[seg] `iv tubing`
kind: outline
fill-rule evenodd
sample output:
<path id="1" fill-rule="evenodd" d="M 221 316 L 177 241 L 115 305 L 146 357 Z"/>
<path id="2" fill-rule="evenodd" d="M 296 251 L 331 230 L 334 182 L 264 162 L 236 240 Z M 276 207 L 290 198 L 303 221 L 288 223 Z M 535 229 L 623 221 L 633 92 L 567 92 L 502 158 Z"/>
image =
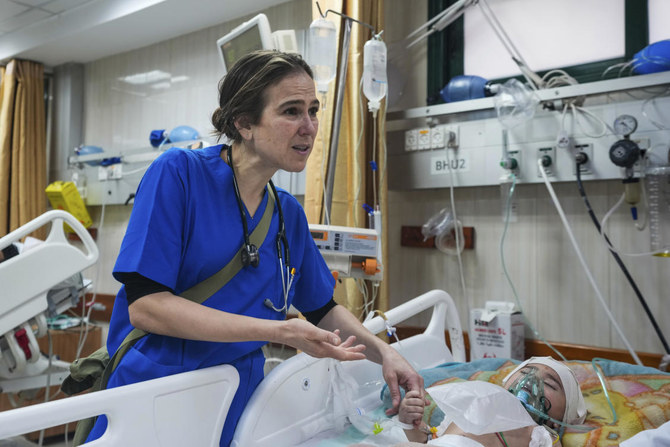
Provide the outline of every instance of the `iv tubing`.
<path id="1" fill-rule="evenodd" d="M 563 361 L 567 361 L 564 355 L 545 339 L 539 333 L 526 315 L 520 302 L 516 288 L 511 278 L 507 269 L 504 254 L 504 243 L 509 225 L 509 219 L 512 197 L 514 193 L 516 185 L 516 177 L 513 173 L 511 174 L 512 184 L 506 200 L 504 227 L 499 246 L 501 263 L 505 277 L 506 278 L 514 296 L 517 305 L 526 323 L 535 336 L 543 342 L 559 356 Z"/>
<path id="2" fill-rule="evenodd" d="M 449 158 L 449 148 L 445 149 L 448 169 L 450 174 L 450 193 L 451 211 L 454 218 L 454 230 L 456 242 L 456 250 L 459 268 L 460 279 L 463 295 L 466 301 L 468 315 L 470 315 L 471 309 L 471 304 L 467 291 L 464 278 L 463 267 L 461 252 L 460 237 L 463 236 L 463 226 L 459 223 L 456 211 L 454 195 L 454 175 Z"/>
<path id="3" fill-rule="evenodd" d="M 357 162 L 363 134 L 364 130 L 364 117 L 365 115 L 362 98 L 363 94 L 362 90 L 363 82 L 362 76 L 359 83 L 359 96 L 358 96 L 360 123 L 360 131 L 354 151 L 354 158 L 357 170 L 358 180 L 352 205 L 352 213 L 354 221 L 354 226 L 358 228 L 358 221 L 357 204 L 359 199 L 362 182 L 362 170 L 360 164 Z"/>
<path id="4" fill-rule="evenodd" d="M 602 306 L 604 311 L 610 320 L 613 326 L 619 335 L 632 357 L 638 365 L 643 365 L 639 358 L 633 349 L 616 321 L 610 311 L 585 261 L 573 234 L 569 224 L 558 199 L 543 167 L 541 158 L 538 158 L 537 163 L 548 191 L 559 214 L 580 262 Z"/>
<path id="5" fill-rule="evenodd" d="M 670 348 L 664 336 L 648 306 L 646 301 L 633 278 L 620 257 L 615 251 L 610 248 L 610 252 L 621 269 L 624 275 L 633 289 L 660 340 L 667 354 L 670 354 Z M 581 178 L 580 169 L 580 163 L 576 163 L 576 169 L 577 183 L 580 194 L 583 199 L 589 215 L 597 230 L 602 235 L 604 234 L 587 197 Z M 609 240 L 605 234 L 604 237 L 609 247 Z"/>

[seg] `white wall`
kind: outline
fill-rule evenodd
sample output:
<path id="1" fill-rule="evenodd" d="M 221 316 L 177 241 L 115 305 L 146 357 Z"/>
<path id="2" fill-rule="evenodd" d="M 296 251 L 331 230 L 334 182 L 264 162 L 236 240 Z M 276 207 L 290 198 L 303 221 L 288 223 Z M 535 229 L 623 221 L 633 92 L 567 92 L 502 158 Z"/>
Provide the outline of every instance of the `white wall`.
<path id="1" fill-rule="evenodd" d="M 171 129 L 179 125 L 188 125 L 198 130 L 202 136 L 209 136 L 213 130 L 210 120 L 211 114 L 218 105 L 218 82 L 223 72 L 215 41 L 257 13 L 236 20 L 136 50 L 88 63 L 85 67 L 84 144 L 95 145 L 111 151 L 149 147 L 149 133 L 155 129 Z M 102 229 L 98 242 L 102 255 L 100 262 L 86 274 L 97 279 L 95 288 L 99 293 L 116 294 L 120 286 L 111 275 L 130 214 L 131 206 L 109 205 L 105 207 Z M 272 30 L 291 29 L 306 30 L 311 22 L 311 2 L 307 0 L 294 0 L 263 11 L 267 15 Z M 158 70 L 171 74 L 172 83 L 160 89 L 131 85 L 121 81 L 123 77 Z M 89 210 L 96 226 L 100 225 L 102 206 L 92 206 Z"/>
<path id="2" fill-rule="evenodd" d="M 146 146 L 150 130 L 188 124 L 204 132 L 209 130 L 209 115 L 216 105 L 216 87 L 219 77 L 219 63 L 214 46 L 215 40 L 244 19 L 134 51 L 86 64 L 85 126 L 84 137 L 87 144 L 124 148 Z M 620 348 L 624 348 L 604 315 L 579 265 L 543 185 L 523 185 L 518 188 L 519 220 L 510 226 L 506 240 L 508 266 L 528 316 L 546 338 L 557 341 Z M 503 228 L 499 187 L 457 188 L 455 196 L 459 216 L 465 225 L 476 227 L 476 248 L 463 254 L 466 294 L 461 291 L 457 260 L 434 250 L 400 247 L 400 227 L 406 225 L 419 226 L 448 203 L 448 190 L 390 191 L 389 264 L 386 275 L 393 305 L 433 288 L 444 288 L 455 298 L 465 325 L 468 299 L 476 307 L 491 299 L 511 299 L 511 294 L 503 276 L 499 256 L 499 245 Z M 557 192 L 607 303 L 635 348 L 642 351 L 662 352 L 662 348 L 629 287 L 596 236 L 574 184 L 556 185 Z M 393 110 L 424 105 L 426 93 L 426 48 L 424 43 L 406 54 L 393 44 L 427 20 L 427 1 L 385 0 L 387 11 L 385 38 L 389 46 L 389 58 L 398 68 L 395 74 L 403 93 L 394 97 Z M 670 260 L 657 258 L 625 259 L 664 330 L 670 332 L 670 310 L 664 303 L 670 289 Z M 103 256 L 96 288 L 100 293 L 115 294 L 119 286 L 110 275 L 130 212 L 127 206 L 108 206 L 99 243 Z M 129 92 L 120 87 L 118 77 L 158 69 L 189 78 L 161 92 Z M 295 0 L 265 11 L 273 29 L 307 28 L 312 19 L 309 0 Z M 611 236 L 628 250 L 648 249 L 648 239 L 632 229 L 623 210 L 612 217 Z M 615 203 L 621 192 L 620 181 L 586 183 L 590 199 L 600 218 Z M 100 215 L 101 207 L 91 207 L 94 222 Z M 418 316 L 413 322 L 422 325 L 426 321 Z"/>
<path id="3" fill-rule="evenodd" d="M 510 224 L 505 241 L 506 265 L 526 314 L 542 337 L 554 341 L 626 349 L 609 320 L 577 258 L 544 184 L 517 186 L 518 222 Z M 476 234 L 475 250 L 466 250 L 462 255 L 465 292 L 462 288 L 457 258 L 434 250 L 400 246 L 401 226 L 420 226 L 436 213 L 450 204 L 449 189 L 389 191 L 389 264 L 386 277 L 390 282 L 391 306 L 398 305 L 405 299 L 435 288 L 445 289 L 455 298 L 463 325 L 467 327 L 467 307 L 482 307 L 487 300 L 515 300 L 504 274 L 500 257 L 500 243 L 504 228 L 500 186 L 459 188 L 455 189 L 455 202 L 458 216 L 465 226 L 474 226 Z M 588 215 L 574 182 L 554 186 L 586 261 L 604 298 L 605 303 L 635 350 L 662 353 L 664 349 L 633 291 L 599 237 Z M 666 337 L 670 337 L 670 308 L 664 303 L 670 295 L 670 263 L 668 258 L 623 258 Z M 387 39 L 391 42 L 397 41 L 426 21 L 427 11 L 412 1 L 412 10 L 401 0 L 387 1 Z M 638 232 L 633 226 L 625 205 L 610 218 L 610 236 L 626 252 L 645 252 L 649 250 L 649 231 Z M 621 181 L 585 181 L 585 188 L 597 216 L 601 219 L 618 200 L 623 191 Z M 406 64 L 414 68 L 406 75 L 411 81 L 406 87 L 397 109 L 424 106 L 426 63 Z M 425 44 L 413 48 L 406 58 L 425 57 Z M 427 324 L 428 316 L 424 315 L 411 320 L 418 325 Z"/>

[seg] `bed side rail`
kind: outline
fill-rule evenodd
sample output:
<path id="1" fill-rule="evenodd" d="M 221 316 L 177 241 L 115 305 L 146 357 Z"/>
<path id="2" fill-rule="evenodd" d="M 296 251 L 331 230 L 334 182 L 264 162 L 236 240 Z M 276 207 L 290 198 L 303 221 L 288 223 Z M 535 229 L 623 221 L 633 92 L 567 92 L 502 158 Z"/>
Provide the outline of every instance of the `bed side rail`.
<path id="1" fill-rule="evenodd" d="M 0 413 L 0 439 L 7 438 L 103 414 L 109 418 L 108 428 L 101 438 L 85 445 L 92 447 L 99 446 L 149 447 L 218 446 L 225 418 L 239 383 L 238 371 L 232 365 L 221 365 L 134 384 L 7 411 Z"/>
<path id="2" fill-rule="evenodd" d="M 330 380 L 333 363 L 332 359 L 317 359 L 302 353 L 285 361 L 270 372 L 253 394 L 238 424 L 231 446 L 236 447 L 268 447 L 295 446 L 328 428 L 331 390 Z M 465 350 L 463 346 L 460 322 L 453 300 L 445 291 L 433 290 L 411 300 L 385 313 L 389 323 L 393 325 L 432 307 L 433 313 L 429 324 L 425 332 L 394 343 L 394 347 L 410 361 L 416 369 L 430 368 L 446 361 L 465 361 Z M 355 398 L 355 405 L 365 408 L 373 401 L 378 406 L 380 402 L 379 395 L 383 382 L 381 366 L 366 360 L 341 363 L 342 369 L 358 383 L 358 394 Z M 383 318 L 375 317 L 364 324 L 373 334 L 386 330 Z M 453 357 L 445 343 L 445 325 L 449 327 L 452 346 L 460 346 Z"/>
<path id="3" fill-rule="evenodd" d="M 47 309 L 46 291 L 62 281 L 94 264 L 98 259 L 99 254 L 97 246 L 84 226 L 69 213 L 61 210 L 55 210 L 46 212 L 0 239 L 0 250 L 21 239 L 50 222 L 51 226 L 47 239 L 41 244 L 5 261 L 0 264 L 0 281 L 2 285 L 0 305 L 0 332 L 16 327 Z M 73 228 L 83 243 L 85 251 L 68 242 L 63 227 L 64 222 Z"/>

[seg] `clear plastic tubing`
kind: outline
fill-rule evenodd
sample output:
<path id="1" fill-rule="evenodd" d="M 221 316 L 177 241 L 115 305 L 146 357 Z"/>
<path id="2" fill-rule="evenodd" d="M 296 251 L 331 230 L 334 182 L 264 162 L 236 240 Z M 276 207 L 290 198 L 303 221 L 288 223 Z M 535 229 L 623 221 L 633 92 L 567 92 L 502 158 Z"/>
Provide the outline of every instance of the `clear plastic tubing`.
<path id="1" fill-rule="evenodd" d="M 369 102 L 368 106 L 370 111 L 375 111 L 379 109 L 381 100 L 387 95 L 387 49 L 385 43 L 381 40 L 374 38 L 367 41 L 364 48 L 363 91 Z"/>
<path id="2" fill-rule="evenodd" d="M 320 17 L 312 22 L 309 29 L 309 33 L 307 61 L 312 68 L 318 91 L 324 93 L 328 91 L 329 83 L 335 78 L 337 69 L 337 39 L 335 25 L 331 22 Z"/>
<path id="3" fill-rule="evenodd" d="M 648 168 L 646 172 L 649 215 L 650 243 L 652 252 L 657 256 L 666 257 L 670 257 L 670 166 L 653 166 Z"/>

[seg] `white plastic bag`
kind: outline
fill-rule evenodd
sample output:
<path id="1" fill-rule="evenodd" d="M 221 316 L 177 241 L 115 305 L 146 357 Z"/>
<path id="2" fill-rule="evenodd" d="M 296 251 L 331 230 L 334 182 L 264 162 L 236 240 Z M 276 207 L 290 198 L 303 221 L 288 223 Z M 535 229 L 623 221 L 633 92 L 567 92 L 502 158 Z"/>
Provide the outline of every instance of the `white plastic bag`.
<path id="1" fill-rule="evenodd" d="M 348 425 L 351 412 L 355 410 L 354 401 L 358 389 L 358 385 L 354 378 L 343 371 L 341 363 L 333 359 L 329 359 L 329 395 L 327 403 L 330 426 L 339 431 L 343 430 Z"/>
<path id="2" fill-rule="evenodd" d="M 436 404 L 445 414 L 445 420 L 450 420 L 467 433 L 478 435 L 512 430 L 536 424 L 517 398 L 500 386 L 488 382 L 478 381 L 450 383 L 433 387 L 427 389 L 428 394 L 432 397 Z"/>

